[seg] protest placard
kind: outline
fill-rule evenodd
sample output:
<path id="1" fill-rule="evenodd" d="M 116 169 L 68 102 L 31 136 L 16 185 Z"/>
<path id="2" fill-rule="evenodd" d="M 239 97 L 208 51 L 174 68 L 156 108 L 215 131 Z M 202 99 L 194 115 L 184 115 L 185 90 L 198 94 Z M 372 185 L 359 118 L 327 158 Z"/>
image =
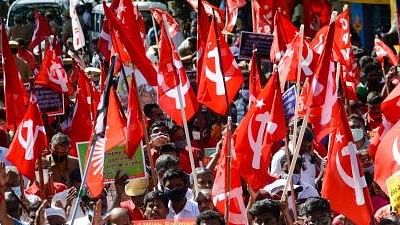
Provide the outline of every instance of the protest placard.
<path id="1" fill-rule="evenodd" d="M 257 49 L 257 55 L 258 55 L 260 59 L 269 59 L 271 46 L 272 44 L 273 39 L 273 35 L 270 35 L 250 32 L 242 31 L 240 37 L 239 55 L 239 59 L 251 59 L 253 52 L 254 49 Z"/>
<path id="2" fill-rule="evenodd" d="M 394 174 L 386 180 L 386 183 L 389 195 L 390 201 L 390 203 L 393 209 L 394 209 L 398 212 L 400 212 L 400 173 L 396 173 Z"/>
<path id="3" fill-rule="evenodd" d="M 41 87 L 36 87 L 35 90 L 35 94 L 41 113 L 45 113 L 49 116 L 62 115 L 64 114 L 64 94 L 56 92 L 50 89 Z"/>
<path id="4" fill-rule="evenodd" d="M 296 99 L 296 87 L 297 86 L 293 85 L 283 93 L 282 97 L 285 113 L 286 119 L 289 120 L 293 117 L 295 113 Z"/>
<path id="5" fill-rule="evenodd" d="M 104 178 L 105 183 L 109 183 L 114 182 L 114 180 L 118 171 L 121 170 L 122 174 L 126 174 L 129 178 L 129 179 L 143 177 L 145 176 L 145 166 L 143 149 L 140 144 L 135 154 L 132 159 L 128 158 L 124 151 L 126 145 L 120 145 L 113 148 L 105 154 L 104 171 Z M 86 164 L 86 154 L 89 146 L 89 142 L 78 142 L 76 145 L 78 154 L 78 158 L 82 177 Z"/>

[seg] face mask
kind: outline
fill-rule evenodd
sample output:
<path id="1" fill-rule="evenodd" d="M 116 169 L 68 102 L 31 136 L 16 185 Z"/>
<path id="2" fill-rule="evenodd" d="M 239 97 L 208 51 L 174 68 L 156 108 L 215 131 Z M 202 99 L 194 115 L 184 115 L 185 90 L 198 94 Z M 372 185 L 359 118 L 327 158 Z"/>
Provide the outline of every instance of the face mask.
<path id="1" fill-rule="evenodd" d="M 364 133 L 363 129 L 359 128 L 354 128 L 356 129 L 351 129 L 351 131 L 353 138 L 355 142 L 359 141 L 363 138 L 364 134 Z"/>
<path id="2" fill-rule="evenodd" d="M 168 198 L 170 200 L 173 202 L 176 202 L 184 198 L 186 194 L 188 188 L 186 187 L 184 188 L 172 189 L 164 188 L 164 193 Z"/>
<path id="3" fill-rule="evenodd" d="M 21 188 L 18 186 L 14 187 L 11 187 L 11 189 L 19 198 L 21 195 Z"/>
<path id="4" fill-rule="evenodd" d="M 185 148 L 187 144 L 186 145 L 186 140 L 178 140 L 180 141 L 175 141 L 174 143 L 177 148 L 180 149 L 185 149 Z"/>
<path id="5" fill-rule="evenodd" d="M 47 184 L 49 180 L 49 170 L 47 169 L 43 169 L 43 178 L 44 184 Z M 35 171 L 35 175 L 37 183 L 38 182 L 40 182 L 40 178 L 39 171 Z"/>
<path id="6" fill-rule="evenodd" d="M 68 154 L 64 155 L 58 155 L 52 154 L 52 157 L 55 163 L 57 164 L 62 162 L 66 160 L 67 160 L 68 156 Z"/>
<path id="7" fill-rule="evenodd" d="M 247 100 L 249 99 L 249 90 L 247 89 L 242 89 L 241 92 L 242 97 Z"/>
<path id="8" fill-rule="evenodd" d="M 200 132 L 198 131 L 192 131 L 192 136 L 194 140 L 200 140 Z"/>

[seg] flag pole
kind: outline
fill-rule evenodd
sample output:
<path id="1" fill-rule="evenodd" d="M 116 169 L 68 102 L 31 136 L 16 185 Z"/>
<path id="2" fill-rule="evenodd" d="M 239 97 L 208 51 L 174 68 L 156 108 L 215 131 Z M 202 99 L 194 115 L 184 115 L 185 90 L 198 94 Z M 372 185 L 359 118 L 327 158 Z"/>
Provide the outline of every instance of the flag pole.
<path id="1" fill-rule="evenodd" d="M 221 74 L 223 79 L 223 85 L 225 93 L 225 97 L 228 114 L 227 121 L 227 138 L 226 143 L 227 143 L 225 163 L 226 163 L 225 172 L 226 176 L 225 181 L 225 193 L 226 197 L 225 206 L 225 220 L 226 224 L 229 224 L 230 216 L 229 217 L 230 205 L 230 201 L 231 179 L 231 146 L 231 136 L 232 122 L 231 111 L 227 94 L 227 90 L 223 67 L 224 66 L 220 65 Z M 219 47 L 220 36 L 218 35 L 218 31 L 216 28 L 215 16 L 215 12 L 213 8 L 213 16 L 214 30 L 216 34 L 217 38 L 217 45 L 218 55 L 219 59 L 221 57 L 220 46 Z"/>
<path id="2" fill-rule="evenodd" d="M 89 155 L 88 160 L 87 159 L 85 170 L 82 179 L 80 187 L 78 193 L 76 202 L 73 208 L 72 218 L 71 221 L 70 225 L 73 225 L 74 223 L 78 207 L 80 203 L 83 193 L 89 170 L 93 156 L 95 145 L 93 144 L 97 141 L 98 135 L 94 135 L 92 142 L 90 145 Z M 117 56 L 113 56 L 111 59 L 111 65 L 108 72 L 107 79 L 106 83 L 109 83 L 114 70 L 115 61 Z M 94 130 L 96 125 L 97 124 L 94 124 Z"/>
<path id="3" fill-rule="evenodd" d="M 183 103 L 182 88 L 182 82 L 181 77 L 179 73 L 176 69 L 178 69 L 173 64 L 173 68 L 175 72 L 175 79 L 180 82 L 178 82 L 177 91 L 179 104 L 182 117 L 182 120 L 185 133 L 185 136 L 188 148 L 189 154 L 189 158 L 192 171 L 193 178 L 194 184 L 194 191 L 196 192 L 198 184 L 197 183 L 197 176 L 195 172 L 195 166 L 193 153 L 193 149 L 191 143 L 191 141 L 189 135 L 189 131 L 187 121 L 186 113 L 184 109 Z M 163 16 L 163 25 L 165 29 L 164 29 L 167 36 L 168 40 L 171 45 L 174 45 L 168 32 L 168 24 L 166 23 L 166 19 L 164 15 Z"/>

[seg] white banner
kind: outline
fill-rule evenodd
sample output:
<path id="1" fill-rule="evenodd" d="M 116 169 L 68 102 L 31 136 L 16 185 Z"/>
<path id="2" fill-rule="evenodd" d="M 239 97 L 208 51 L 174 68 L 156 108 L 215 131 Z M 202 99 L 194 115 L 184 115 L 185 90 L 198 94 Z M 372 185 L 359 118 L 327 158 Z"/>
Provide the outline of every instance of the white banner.
<path id="1" fill-rule="evenodd" d="M 79 21 L 79 18 L 76 12 L 75 8 L 78 3 L 79 0 L 70 0 L 70 6 L 69 8 L 72 25 L 73 41 L 73 45 L 75 50 L 77 50 L 81 48 L 85 45 L 85 40 L 83 32 L 81 25 Z"/>

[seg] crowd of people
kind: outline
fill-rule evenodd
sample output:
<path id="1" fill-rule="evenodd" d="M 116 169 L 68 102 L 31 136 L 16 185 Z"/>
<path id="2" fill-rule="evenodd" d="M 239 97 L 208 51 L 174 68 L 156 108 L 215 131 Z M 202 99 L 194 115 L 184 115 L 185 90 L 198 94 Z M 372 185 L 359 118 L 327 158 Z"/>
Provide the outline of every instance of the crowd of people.
<path id="1" fill-rule="evenodd" d="M 64 98 L 65 111 L 63 115 L 52 116 L 42 115 L 49 144 L 48 149 L 43 149 L 40 159 L 36 163 L 35 178 L 30 180 L 22 175 L 6 158 L 7 150 L 16 134 L 5 127 L 7 108 L 4 108 L 4 93 L 0 94 L 0 214 L 0 224 L 9 225 L 23 224 L 42 225 L 58 225 L 69 224 L 74 217 L 74 224 L 83 225 L 90 224 L 94 225 L 113 224 L 117 225 L 144 224 L 144 220 L 171 220 L 174 224 L 220 225 L 227 224 L 225 212 L 217 211 L 212 193 L 217 164 L 222 153 L 227 126 L 227 116 L 218 115 L 203 105 L 189 122 L 189 137 L 193 151 L 195 169 L 193 171 L 184 128 L 176 124 L 159 106 L 155 89 L 147 85 L 139 86 L 139 96 L 143 106 L 149 142 L 143 142 L 146 172 L 145 177 L 129 178 L 120 171 L 115 174 L 114 182 L 106 184 L 100 197 L 94 197 L 86 190 L 81 190 L 82 170 L 78 159 L 69 153 L 75 144 L 66 133 L 74 115 L 77 80 L 73 81 L 74 91 Z M 277 225 L 290 224 L 345 225 L 356 224 L 344 215 L 333 210 L 328 199 L 321 197 L 321 191 L 327 159 L 328 137 L 317 143 L 311 124 L 305 130 L 293 176 L 289 176 L 290 166 L 283 142 L 279 143 L 271 157 L 269 172 L 276 180 L 255 192 L 242 180 L 243 197 L 249 224 L 268 224 Z M 360 72 L 360 79 L 357 85 L 357 101 L 345 101 L 349 125 L 361 164 L 373 207 L 373 217 L 370 224 L 400 225 L 400 215 L 390 204 L 389 197 L 374 180 L 374 161 L 369 151 L 369 145 L 383 121 L 379 105 L 400 81 L 400 72 L 396 66 L 388 66 L 383 71 L 373 52 L 362 51 L 361 46 L 357 46 L 355 54 Z M 44 15 L 56 37 L 62 45 L 63 66 L 68 75 L 73 74 L 76 57 L 86 64 L 85 73 L 95 88 L 100 90 L 103 57 L 97 48 L 98 37 L 90 37 L 87 32 L 85 50 L 73 50 L 71 19 L 67 10 L 62 16 L 49 12 Z M 10 47 L 23 83 L 31 85 L 40 66 L 42 51 L 36 50 L 31 51 L 28 46 L 34 32 L 35 21 L 33 12 L 28 15 L 13 17 L 14 25 L 7 32 Z M 177 49 L 186 70 L 196 73 L 196 14 L 185 1 L 177 0 L 169 5 L 171 14 L 180 24 L 182 38 Z M 250 65 L 249 60 L 237 60 L 239 67 L 244 77 L 244 82 L 229 110 L 233 123 L 231 134 L 249 109 L 249 81 Z M 228 37 L 232 54 L 237 57 L 238 33 L 243 30 L 251 30 L 249 5 L 240 11 L 235 33 Z M 156 64 L 164 59 L 158 59 L 156 43 L 157 30 L 145 17 L 147 50 L 147 56 Z M 85 4 L 78 12 L 85 32 L 90 28 L 91 6 Z M 271 75 L 271 63 L 263 61 L 260 67 L 261 86 L 265 85 Z M 296 130 L 294 120 L 289 120 L 288 147 L 293 152 L 293 130 L 300 131 L 301 120 Z M 296 25 L 301 25 L 301 1 L 296 1 L 292 22 Z M 120 92 L 116 89 L 123 108 L 127 108 L 127 93 Z M 191 86 L 197 91 L 196 76 L 188 73 Z M 288 177 L 292 177 L 293 190 L 284 192 Z M 114 78 L 116 88 L 123 73 L 117 73 Z M 81 199 L 75 212 L 78 195 Z M 355 43 L 357 37 L 351 37 Z M 281 195 L 289 195 L 286 199 Z"/>

